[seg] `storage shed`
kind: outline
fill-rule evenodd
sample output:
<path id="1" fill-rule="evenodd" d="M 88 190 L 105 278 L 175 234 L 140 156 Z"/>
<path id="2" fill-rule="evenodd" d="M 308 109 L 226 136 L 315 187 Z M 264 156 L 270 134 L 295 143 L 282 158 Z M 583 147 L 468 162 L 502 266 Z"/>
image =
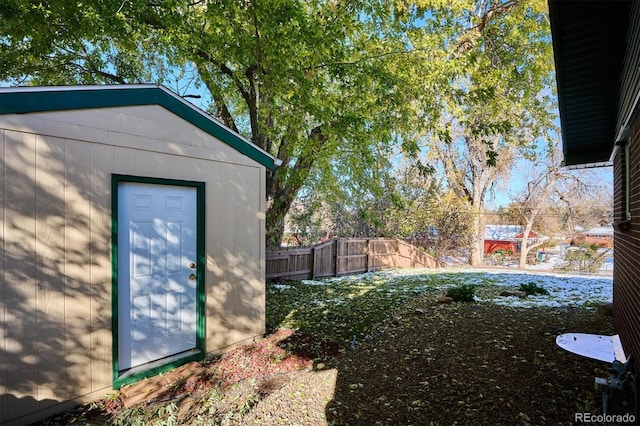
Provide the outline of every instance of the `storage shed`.
<path id="1" fill-rule="evenodd" d="M 98 398 L 118 387 L 210 354 L 220 353 L 265 333 L 265 243 L 264 230 L 266 169 L 274 170 L 276 159 L 161 85 L 0 88 L 0 424 L 22 424 L 35 421 L 78 403 Z"/>
<path id="2" fill-rule="evenodd" d="M 519 253 L 523 235 L 524 227 L 520 225 L 486 225 L 484 236 L 484 254 L 491 254 L 499 250 L 509 251 L 513 253 Z M 533 244 L 550 239 L 549 238 L 534 231 L 530 231 L 528 237 L 528 243 Z"/>

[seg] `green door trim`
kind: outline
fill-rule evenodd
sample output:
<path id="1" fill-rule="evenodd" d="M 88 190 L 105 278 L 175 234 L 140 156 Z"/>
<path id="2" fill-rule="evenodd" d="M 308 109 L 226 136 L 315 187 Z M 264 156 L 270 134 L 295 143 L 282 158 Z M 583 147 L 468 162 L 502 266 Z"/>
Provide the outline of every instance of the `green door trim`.
<path id="1" fill-rule="evenodd" d="M 206 326 L 205 307 L 205 279 L 206 262 L 205 239 L 205 182 L 199 182 L 113 174 L 111 181 L 111 205 L 112 213 L 111 228 L 112 250 L 112 355 L 113 389 L 118 389 L 123 386 L 167 371 L 192 361 L 204 359 L 205 353 L 205 330 Z M 196 205 L 197 214 L 196 225 L 198 230 L 196 238 L 197 261 L 196 272 L 196 313 L 197 317 L 196 332 L 196 349 L 193 354 L 185 356 L 162 365 L 151 367 L 132 374 L 121 375 L 119 368 L 118 324 L 118 190 L 120 183 L 140 183 L 188 187 L 196 188 Z"/>

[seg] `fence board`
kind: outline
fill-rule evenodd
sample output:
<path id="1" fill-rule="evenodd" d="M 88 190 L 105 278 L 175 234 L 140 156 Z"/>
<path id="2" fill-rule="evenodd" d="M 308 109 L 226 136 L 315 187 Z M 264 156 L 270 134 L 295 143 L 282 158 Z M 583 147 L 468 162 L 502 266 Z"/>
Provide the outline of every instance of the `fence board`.
<path id="1" fill-rule="evenodd" d="M 367 262 L 368 258 L 368 239 L 348 239 L 342 238 L 338 240 L 336 277 L 337 276 L 345 275 L 354 273 L 367 272 L 368 268 Z"/>
<path id="2" fill-rule="evenodd" d="M 314 266 L 312 275 L 312 279 L 324 277 L 332 277 L 336 275 L 336 258 L 337 242 L 333 240 L 328 242 L 315 246 L 314 251 Z"/>
<path id="3" fill-rule="evenodd" d="M 331 277 L 394 268 L 433 268 L 443 266 L 435 258 L 411 245 L 403 241 L 395 239 L 350 239 L 343 238 L 323 243 L 311 248 L 303 248 L 268 250 L 266 254 L 266 279 L 278 278 L 292 280 Z"/>
<path id="4" fill-rule="evenodd" d="M 292 279 L 310 279 L 312 274 L 313 264 L 313 248 L 306 248 L 302 249 L 267 251 L 265 259 L 266 261 L 266 268 L 265 275 L 266 279 L 281 278 Z"/>

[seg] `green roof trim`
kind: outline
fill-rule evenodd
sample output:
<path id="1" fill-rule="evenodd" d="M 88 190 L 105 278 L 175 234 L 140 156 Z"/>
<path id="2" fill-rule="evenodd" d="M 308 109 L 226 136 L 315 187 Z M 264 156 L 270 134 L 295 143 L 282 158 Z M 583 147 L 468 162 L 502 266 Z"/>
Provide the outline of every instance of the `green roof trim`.
<path id="1" fill-rule="evenodd" d="M 277 164 L 276 159 L 272 156 L 222 124 L 215 119 L 177 95 L 162 86 L 146 85 L 106 86 L 37 87 L 0 89 L 0 114 L 21 114 L 62 110 L 87 109 L 131 106 L 158 105 L 163 107 L 205 132 L 215 137 L 245 155 L 273 171 Z"/>

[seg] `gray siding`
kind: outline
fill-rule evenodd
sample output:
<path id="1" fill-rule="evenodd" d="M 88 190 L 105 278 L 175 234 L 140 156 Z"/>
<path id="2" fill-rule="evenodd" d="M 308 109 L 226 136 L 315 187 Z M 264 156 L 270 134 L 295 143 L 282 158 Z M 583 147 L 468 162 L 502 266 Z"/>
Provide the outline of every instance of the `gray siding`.
<path id="1" fill-rule="evenodd" d="M 634 1 L 631 10 L 627 39 L 625 56 L 618 102 L 618 111 L 616 129 L 620 129 L 626 124 L 630 117 L 632 110 L 640 92 L 640 1 Z"/>

